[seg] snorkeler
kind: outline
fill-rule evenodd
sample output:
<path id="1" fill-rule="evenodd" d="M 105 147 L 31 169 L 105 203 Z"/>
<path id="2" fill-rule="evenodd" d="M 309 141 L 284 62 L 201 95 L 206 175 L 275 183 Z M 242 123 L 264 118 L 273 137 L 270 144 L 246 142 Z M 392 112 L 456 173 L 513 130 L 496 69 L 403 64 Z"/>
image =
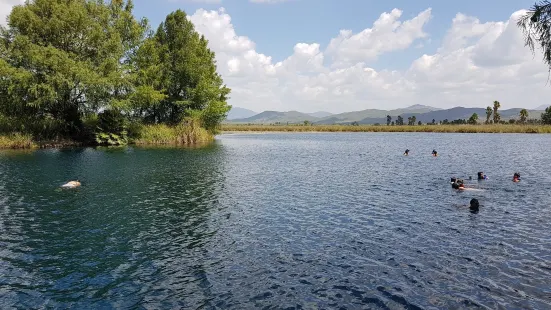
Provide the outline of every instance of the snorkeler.
<path id="1" fill-rule="evenodd" d="M 436 157 L 437 155 L 438 157 L 438 154 L 436 150 L 433 150 L 432 152 L 432 156 Z"/>
<path id="2" fill-rule="evenodd" d="M 520 175 L 519 173 L 515 173 L 513 178 L 513 182 L 520 182 Z"/>
<path id="3" fill-rule="evenodd" d="M 482 172 L 478 172 L 478 180 L 486 180 L 487 178 L 487 176 Z"/>
<path id="4" fill-rule="evenodd" d="M 408 156 L 410 151 L 409 149 L 406 149 L 404 153 L 405 156 Z"/>

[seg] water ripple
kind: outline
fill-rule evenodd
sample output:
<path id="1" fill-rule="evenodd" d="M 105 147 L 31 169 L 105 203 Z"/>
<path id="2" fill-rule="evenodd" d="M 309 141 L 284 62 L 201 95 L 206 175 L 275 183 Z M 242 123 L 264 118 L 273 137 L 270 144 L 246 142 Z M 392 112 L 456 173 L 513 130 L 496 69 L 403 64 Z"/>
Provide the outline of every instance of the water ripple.
<path id="1" fill-rule="evenodd" d="M 344 134 L 223 135 L 214 146 L 194 149 L 162 148 L 151 149 L 133 148 L 50 150 L 23 153 L 9 152 L 0 153 L 0 275 L 0 308 L 197 309 L 305 309 L 478 309 L 551 309 L 551 235 L 547 228 L 551 218 L 551 175 L 545 172 L 551 161 L 548 155 L 551 137 L 539 135 Z M 466 177 L 482 170 L 491 177 L 486 182 L 467 182 L 483 191 L 453 192 L 448 182 L 450 176 Z M 73 191 L 57 191 L 59 184 L 76 177 L 83 181 L 83 187 Z M 481 212 L 472 215 L 465 207 L 473 196 L 481 201 Z M 521 171 L 524 180 L 516 185 L 509 181 L 513 171 Z M 434 147 L 443 155 L 437 158 L 428 156 Z M 406 147 L 412 150 L 411 157 L 400 156 Z"/>

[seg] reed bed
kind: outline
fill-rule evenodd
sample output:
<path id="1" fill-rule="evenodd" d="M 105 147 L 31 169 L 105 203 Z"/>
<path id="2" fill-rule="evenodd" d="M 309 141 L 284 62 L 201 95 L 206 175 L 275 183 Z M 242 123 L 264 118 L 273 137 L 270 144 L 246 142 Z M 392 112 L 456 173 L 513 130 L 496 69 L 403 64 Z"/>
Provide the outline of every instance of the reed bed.
<path id="1" fill-rule="evenodd" d="M 38 146 L 34 143 L 31 135 L 17 133 L 13 133 L 15 134 L 0 135 L 0 149 L 30 149 Z"/>
<path id="2" fill-rule="evenodd" d="M 188 145 L 208 142 L 213 140 L 213 135 L 203 128 L 194 122 L 190 122 L 176 126 L 169 126 L 162 124 L 142 126 L 139 130 L 138 137 L 132 141 L 133 144 L 140 145 Z"/>

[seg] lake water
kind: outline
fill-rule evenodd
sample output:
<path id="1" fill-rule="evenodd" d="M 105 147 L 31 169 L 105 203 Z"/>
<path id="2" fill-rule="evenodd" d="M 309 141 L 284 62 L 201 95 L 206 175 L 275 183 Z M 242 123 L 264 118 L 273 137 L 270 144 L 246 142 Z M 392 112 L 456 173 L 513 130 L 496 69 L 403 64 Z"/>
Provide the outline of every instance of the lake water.
<path id="1" fill-rule="evenodd" d="M 137 148 L 45 150 L 30 152 L 0 151 L 0 308 L 147 309 L 463 309 L 468 308 L 551 309 L 551 135 L 384 133 L 250 134 L 222 135 L 209 147 L 188 149 L 168 148 Z M 479 191 L 455 192 L 448 183 L 451 176 L 476 179 L 477 171 L 485 171 L 490 180 L 465 182 Z M 58 190 L 61 183 L 78 178 L 84 185 L 77 190 Z M 479 214 L 470 213 L 466 206 L 471 198 L 477 198 L 482 205 Z M 515 171 L 521 172 L 522 183 L 510 182 Z M 406 147 L 412 151 L 408 157 L 402 155 Z M 441 156 L 429 156 L 434 148 Z"/>

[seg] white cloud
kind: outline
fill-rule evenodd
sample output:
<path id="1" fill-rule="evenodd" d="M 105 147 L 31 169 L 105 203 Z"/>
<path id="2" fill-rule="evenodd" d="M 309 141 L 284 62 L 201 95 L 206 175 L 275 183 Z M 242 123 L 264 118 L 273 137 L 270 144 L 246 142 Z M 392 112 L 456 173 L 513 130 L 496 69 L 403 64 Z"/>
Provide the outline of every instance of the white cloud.
<path id="1" fill-rule="evenodd" d="M 24 0 L 0 0 L 0 25 L 5 26 L 7 25 L 7 17 L 10 13 L 13 7 L 13 6 L 21 4 L 25 3 L 24 2 Z"/>
<path id="2" fill-rule="evenodd" d="M 547 85 L 547 67 L 524 46 L 521 33 L 516 25 L 516 20 L 524 11 L 513 12 L 509 20 L 483 23 L 474 17 L 459 14 L 453 19 L 441 46 L 432 54 L 419 56 L 409 67 L 399 71 L 381 70 L 377 71 L 369 67 L 382 54 L 399 50 L 418 51 L 419 39 L 431 42 L 423 28 L 431 18 L 431 9 L 427 9 L 410 20 L 399 21 L 402 11 L 396 9 L 380 15 L 371 27 L 355 34 L 345 29 L 323 50 L 318 43 L 297 43 L 289 57 L 281 62 L 274 62 L 271 57 L 258 53 L 252 40 L 236 33 L 229 16 L 223 8 L 217 11 L 199 10 L 190 17 L 197 30 L 209 39 L 211 48 L 216 52 L 220 72 L 232 91 L 230 104 L 255 110 L 298 110 L 308 112 L 320 110 L 336 112 L 374 108 L 395 108 L 415 104 L 426 104 L 438 107 L 467 106 L 483 107 L 495 100 L 500 100 L 504 108 L 517 107 L 535 107 L 546 103 L 550 89 Z"/>
<path id="3" fill-rule="evenodd" d="M 427 9 L 412 19 L 401 23 L 399 19 L 402 15 L 402 10 L 395 9 L 388 13 L 382 13 L 379 18 L 374 23 L 372 28 L 368 28 L 356 34 L 352 34 L 351 30 L 342 30 L 337 38 L 332 39 L 327 49 L 326 53 L 332 56 L 334 61 L 333 66 L 337 67 L 348 66 L 363 61 L 372 61 L 385 52 L 389 52 L 408 48 L 417 39 L 424 38 L 428 36 L 423 30 L 423 28 L 431 18 L 431 9 Z"/>
<path id="4" fill-rule="evenodd" d="M 400 22 L 402 11 L 396 9 L 382 15 L 368 28 L 355 34 L 345 29 L 324 48 L 317 42 L 298 42 L 292 49 L 292 54 L 282 61 L 276 63 L 270 56 L 257 52 L 255 42 L 245 36 L 236 34 L 230 15 L 222 8 L 216 11 L 199 10 L 187 17 L 196 25 L 197 30 L 209 39 L 209 45 L 216 53 L 219 71 L 232 91 L 230 104 L 255 110 L 298 110 L 307 112 L 322 110 L 336 112 L 375 108 L 395 108 L 415 104 L 426 104 L 438 107 L 465 106 L 485 106 L 494 100 L 500 100 L 503 107 L 534 107 L 548 103 L 550 88 L 547 84 L 548 70 L 541 60 L 541 53 L 534 56 L 524 45 L 521 32 L 517 29 L 516 20 L 524 11 L 514 12 L 508 20 L 482 23 L 475 17 L 459 14 L 453 19 L 440 47 L 433 54 L 421 55 L 406 68 L 399 71 L 375 70 L 371 67 L 380 55 L 399 50 L 418 53 L 421 45 L 431 40 L 423 28 L 431 18 L 431 10 L 427 9 L 411 19 Z M 14 5 L 23 3 L 23 0 L 0 0 L 0 16 L 2 24 Z"/>

